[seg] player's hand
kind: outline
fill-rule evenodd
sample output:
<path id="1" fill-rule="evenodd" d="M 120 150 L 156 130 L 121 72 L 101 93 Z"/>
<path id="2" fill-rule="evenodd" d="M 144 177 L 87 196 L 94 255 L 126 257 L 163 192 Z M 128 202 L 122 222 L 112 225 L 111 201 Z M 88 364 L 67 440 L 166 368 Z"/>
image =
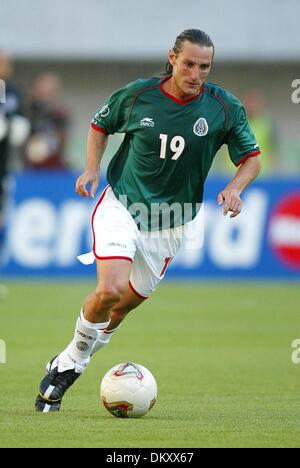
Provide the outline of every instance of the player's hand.
<path id="1" fill-rule="evenodd" d="M 224 210 L 223 211 L 224 216 L 226 216 L 228 212 L 231 212 L 230 218 L 233 218 L 237 216 L 241 213 L 242 206 L 242 202 L 238 191 L 234 189 L 225 189 L 225 190 L 219 193 L 218 196 L 218 202 L 219 206 L 223 205 Z"/>
<path id="2" fill-rule="evenodd" d="M 76 182 L 76 193 L 84 197 L 89 197 L 94 198 L 95 196 L 96 191 L 99 184 L 99 177 L 100 179 L 99 171 L 93 170 L 86 170 L 83 174 L 79 176 Z M 88 191 L 86 187 L 89 183 L 90 185 L 90 191 Z"/>

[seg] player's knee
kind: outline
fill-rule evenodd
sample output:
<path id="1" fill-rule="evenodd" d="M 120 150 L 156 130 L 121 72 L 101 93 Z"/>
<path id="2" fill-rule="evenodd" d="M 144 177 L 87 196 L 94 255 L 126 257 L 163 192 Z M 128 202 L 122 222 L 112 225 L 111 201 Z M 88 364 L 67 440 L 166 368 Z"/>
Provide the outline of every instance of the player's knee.
<path id="1" fill-rule="evenodd" d="M 122 288 L 114 287 L 107 287 L 105 288 L 96 288 L 95 293 L 96 298 L 97 296 L 97 301 L 101 307 L 110 307 L 117 303 L 121 300 L 123 293 Z"/>

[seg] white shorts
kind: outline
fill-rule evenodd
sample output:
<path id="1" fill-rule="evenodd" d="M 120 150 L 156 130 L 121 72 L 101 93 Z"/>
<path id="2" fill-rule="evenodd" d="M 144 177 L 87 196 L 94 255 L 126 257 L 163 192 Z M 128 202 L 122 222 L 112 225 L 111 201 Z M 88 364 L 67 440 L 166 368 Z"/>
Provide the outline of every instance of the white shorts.
<path id="1" fill-rule="evenodd" d="M 180 247 L 182 240 L 184 228 L 180 226 L 171 229 L 160 231 L 139 231 L 130 213 L 114 194 L 112 189 L 109 185 L 103 192 L 95 209 L 92 218 L 92 225 L 94 240 L 93 252 L 95 258 L 100 260 L 111 259 L 125 259 L 132 262 L 132 265 L 129 284 L 134 293 L 141 298 L 147 298 L 155 289 L 164 276 L 168 266 Z"/>

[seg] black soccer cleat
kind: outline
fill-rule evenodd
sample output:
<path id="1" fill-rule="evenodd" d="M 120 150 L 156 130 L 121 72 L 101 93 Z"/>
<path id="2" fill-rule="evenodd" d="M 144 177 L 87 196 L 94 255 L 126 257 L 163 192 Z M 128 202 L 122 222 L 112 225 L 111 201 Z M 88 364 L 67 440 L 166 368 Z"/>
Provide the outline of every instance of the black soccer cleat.
<path id="1" fill-rule="evenodd" d="M 45 412 L 43 413 L 50 412 L 59 411 L 61 406 L 61 400 L 60 402 L 52 403 L 48 401 L 47 401 L 39 395 L 38 395 L 35 401 L 35 411 L 38 412 Z"/>
<path id="2" fill-rule="evenodd" d="M 46 375 L 40 384 L 40 393 L 37 397 L 35 403 L 35 410 L 38 412 L 42 412 L 59 411 L 61 406 L 62 399 L 66 391 L 78 378 L 82 374 L 75 372 L 75 369 L 69 369 L 63 372 L 58 372 L 58 362 L 55 356 L 48 364 L 46 368 Z"/>

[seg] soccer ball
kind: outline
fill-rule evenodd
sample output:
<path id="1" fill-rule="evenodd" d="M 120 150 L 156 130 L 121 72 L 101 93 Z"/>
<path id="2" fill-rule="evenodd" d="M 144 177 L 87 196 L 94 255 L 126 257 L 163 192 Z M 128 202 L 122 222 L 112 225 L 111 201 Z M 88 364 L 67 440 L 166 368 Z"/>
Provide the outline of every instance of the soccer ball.
<path id="1" fill-rule="evenodd" d="M 119 364 L 110 369 L 105 375 L 101 383 L 100 394 L 102 401 L 106 409 L 116 417 L 127 418 L 138 418 L 149 412 L 152 408 L 156 401 L 157 395 L 157 385 L 155 379 L 149 370 L 142 365 L 131 362 Z"/>

